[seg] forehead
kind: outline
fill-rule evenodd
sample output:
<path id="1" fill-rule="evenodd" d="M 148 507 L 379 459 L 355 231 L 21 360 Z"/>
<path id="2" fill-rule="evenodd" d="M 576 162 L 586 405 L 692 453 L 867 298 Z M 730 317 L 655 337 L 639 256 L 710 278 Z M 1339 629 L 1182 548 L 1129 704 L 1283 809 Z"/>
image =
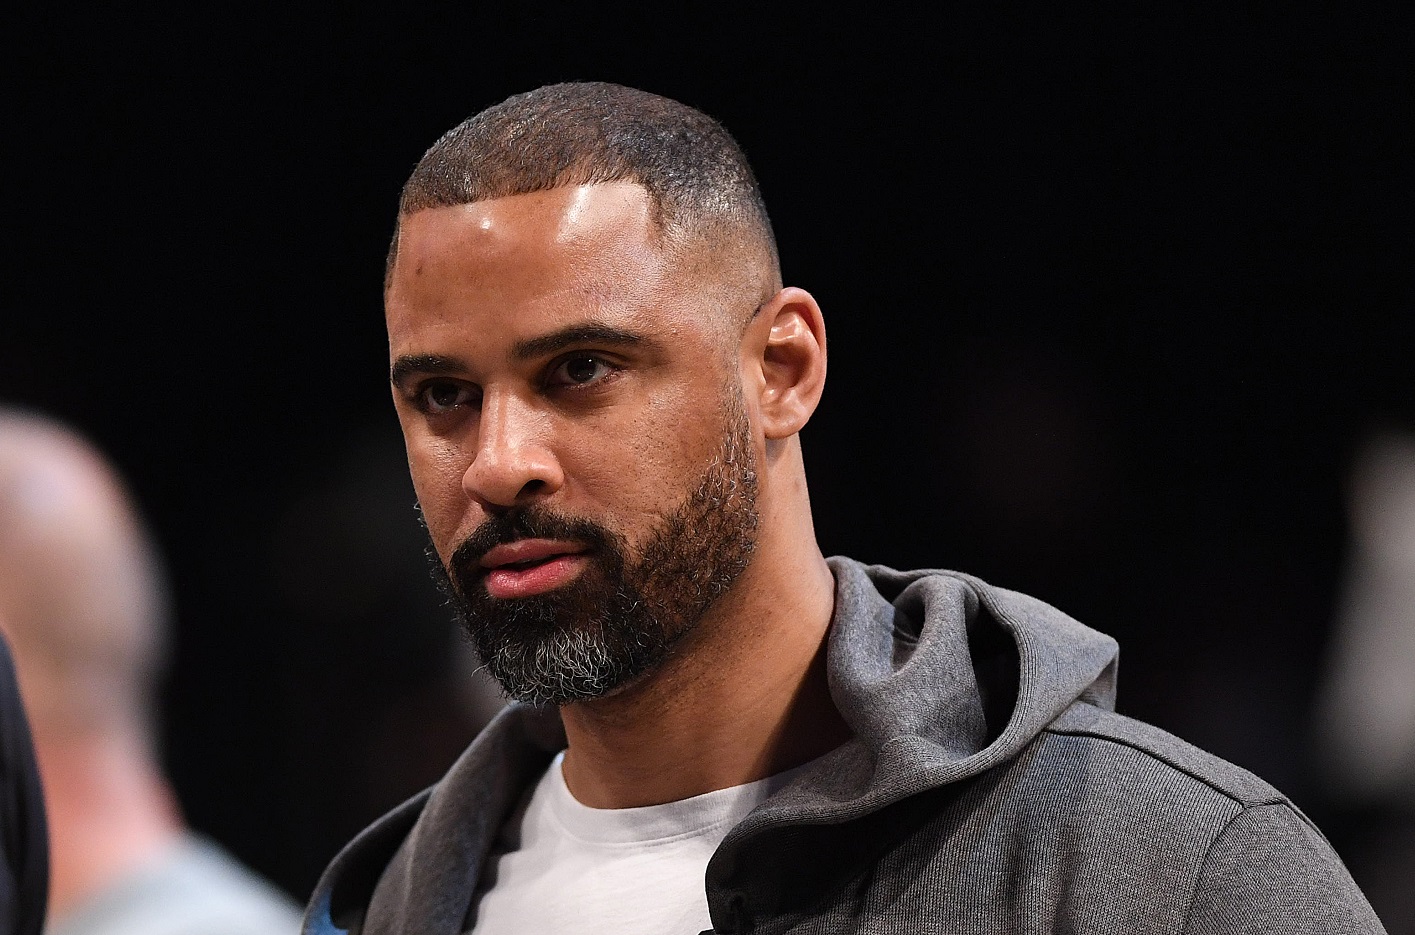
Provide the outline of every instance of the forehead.
<path id="1" fill-rule="evenodd" d="M 440 324 L 508 332 L 508 336 L 520 337 L 575 317 L 617 317 L 641 315 L 674 289 L 671 265 L 652 217 L 651 201 L 642 187 L 629 182 L 567 187 L 415 212 L 401 220 L 397 254 L 385 298 L 390 340 Z"/>

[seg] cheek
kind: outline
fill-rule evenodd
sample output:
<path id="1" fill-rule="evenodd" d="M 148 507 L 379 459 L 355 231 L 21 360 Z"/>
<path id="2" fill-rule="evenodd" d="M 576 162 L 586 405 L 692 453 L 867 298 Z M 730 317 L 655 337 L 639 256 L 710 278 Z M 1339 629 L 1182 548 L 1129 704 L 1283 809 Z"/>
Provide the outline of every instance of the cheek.
<path id="1" fill-rule="evenodd" d="M 453 446 L 410 440 L 408 444 L 408 461 L 415 492 L 432 541 L 440 556 L 445 559 L 460 541 L 462 523 L 466 515 L 468 500 L 463 491 L 461 482 L 466 470 L 460 450 Z"/>
<path id="2" fill-rule="evenodd" d="M 622 531 L 633 535 L 629 527 L 654 522 L 679 505 L 706 471 L 709 461 L 721 448 L 723 415 L 717 408 L 716 397 L 681 386 L 653 394 L 633 415 L 611 429 L 605 426 L 564 449 L 560 461 L 580 497 L 596 511 L 619 517 Z"/>

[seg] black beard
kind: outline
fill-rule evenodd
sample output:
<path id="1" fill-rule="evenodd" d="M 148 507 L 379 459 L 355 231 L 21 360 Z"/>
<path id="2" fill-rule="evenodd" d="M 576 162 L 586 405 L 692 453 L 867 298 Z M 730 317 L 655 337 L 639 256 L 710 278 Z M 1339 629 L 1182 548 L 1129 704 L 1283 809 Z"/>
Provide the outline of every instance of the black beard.
<path id="1" fill-rule="evenodd" d="M 631 558 L 621 535 L 590 521 L 562 517 L 538 507 L 514 508 L 487 520 L 455 550 L 445 569 L 430 548 L 433 570 L 459 622 L 471 638 L 484 664 L 509 698 L 537 704 L 563 704 L 601 697 L 629 684 L 659 665 L 746 568 L 755 544 L 757 483 L 750 430 L 738 393 L 730 393 L 723 444 L 692 492 L 654 528 L 639 556 Z M 587 568 L 569 585 L 541 594 L 515 599 L 491 598 L 478 560 L 493 547 L 524 538 L 567 540 L 586 545 Z"/>

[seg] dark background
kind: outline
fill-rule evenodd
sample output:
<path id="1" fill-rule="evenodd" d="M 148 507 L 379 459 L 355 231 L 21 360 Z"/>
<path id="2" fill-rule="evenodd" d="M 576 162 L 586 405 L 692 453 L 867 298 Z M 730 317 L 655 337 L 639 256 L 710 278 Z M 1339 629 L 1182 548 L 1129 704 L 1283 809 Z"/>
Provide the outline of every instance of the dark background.
<path id="1" fill-rule="evenodd" d="M 558 79 L 610 79 L 676 97 L 722 119 L 753 159 L 779 235 L 787 282 L 813 290 L 826 312 L 833 353 L 826 399 L 804 438 L 822 547 L 890 565 L 955 567 L 1042 597 L 1122 641 L 1121 711 L 1152 721 L 1264 775 L 1315 816 L 1374 895 L 1388 869 L 1371 840 L 1383 816 L 1337 804 L 1313 769 L 1311 718 L 1347 551 L 1342 487 L 1356 446 L 1373 427 L 1415 425 L 1412 310 L 1412 31 L 1405 15 L 1358 8 L 1203 12 L 1176 4 L 1135 14 L 1081 5 L 1020 13 L 784 5 L 649 12 L 596 4 L 458 5 L 317 12 L 201 10 L 147 1 L 116 11 L 52 8 L 40 15 L 3 14 L 3 277 L 0 281 L 0 397 L 65 417 L 109 452 L 131 483 L 172 563 L 180 620 L 168 690 L 167 758 L 190 820 L 301 898 L 335 849 L 376 814 L 438 775 L 481 717 L 465 693 L 467 663 L 427 578 L 386 377 L 379 285 L 398 189 L 422 151 L 452 124 L 507 95 Z"/>

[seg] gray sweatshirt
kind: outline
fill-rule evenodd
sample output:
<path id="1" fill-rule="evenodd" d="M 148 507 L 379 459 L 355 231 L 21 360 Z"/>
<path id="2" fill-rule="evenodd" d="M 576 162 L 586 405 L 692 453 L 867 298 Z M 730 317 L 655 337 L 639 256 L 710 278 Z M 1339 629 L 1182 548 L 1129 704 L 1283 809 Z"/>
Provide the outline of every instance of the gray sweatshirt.
<path id="1" fill-rule="evenodd" d="M 1379 933 L 1383 928 L 1324 837 L 1286 798 L 1258 778 L 1152 727 L 1113 713 L 1116 643 L 1037 600 L 949 571 L 900 572 L 834 557 L 837 596 L 827 652 L 831 693 L 855 737 L 805 770 L 732 829 L 708 865 L 705 883 L 715 933 L 979 933 Z M 565 742 L 556 710 L 515 705 L 495 719 L 437 785 L 372 825 L 337 856 L 316 888 L 304 922 L 306 935 L 457 935 L 472 929 L 479 871 L 502 820 Z"/>

